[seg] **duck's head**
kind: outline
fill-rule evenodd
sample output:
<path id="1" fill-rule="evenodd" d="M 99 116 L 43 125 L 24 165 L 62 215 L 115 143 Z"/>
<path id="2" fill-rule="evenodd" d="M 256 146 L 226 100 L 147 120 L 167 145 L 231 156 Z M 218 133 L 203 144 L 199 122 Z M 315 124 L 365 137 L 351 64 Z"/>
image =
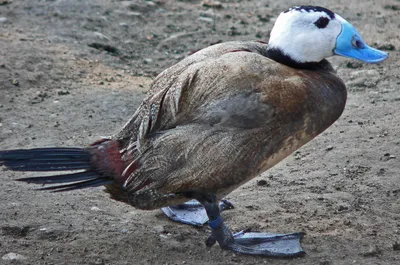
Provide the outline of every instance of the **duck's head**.
<path id="1" fill-rule="evenodd" d="M 371 47 L 366 44 L 357 30 L 348 22 L 340 16 L 325 8 L 316 6 L 298 6 L 289 9 L 281 13 L 277 19 L 270 35 L 269 45 L 268 50 L 285 57 L 285 60 L 292 60 L 295 64 L 312 63 L 317 63 L 330 56 L 337 55 L 353 58 L 368 63 L 378 63 L 388 58 L 388 54 L 384 52 Z"/>

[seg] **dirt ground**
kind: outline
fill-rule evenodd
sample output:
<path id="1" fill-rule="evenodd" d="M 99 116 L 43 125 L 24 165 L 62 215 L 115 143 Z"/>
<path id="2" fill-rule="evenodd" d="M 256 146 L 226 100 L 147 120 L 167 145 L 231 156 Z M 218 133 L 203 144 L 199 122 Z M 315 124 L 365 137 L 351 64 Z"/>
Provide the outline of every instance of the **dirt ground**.
<path id="1" fill-rule="evenodd" d="M 323 0 L 301 2 L 324 6 L 339 14 L 357 27 L 368 43 L 390 53 L 390 60 L 378 65 L 368 65 L 342 58 L 334 58 L 330 60 L 348 86 L 349 95 L 345 113 L 331 128 L 271 170 L 228 195 L 237 208 L 223 213 L 224 218 L 234 231 L 250 228 L 257 231 L 287 232 L 302 231 L 306 233 L 302 243 L 308 255 L 297 259 L 274 259 L 241 255 L 222 250 L 217 246 L 208 249 L 204 243 L 210 228 L 195 228 L 170 221 L 159 211 L 141 211 L 112 200 L 99 188 L 63 193 L 37 192 L 32 185 L 16 182 L 16 178 L 30 175 L 0 169 L 0 264 L 307 264 L 311 265 L 352 264 L 400 264 L 400 52 L 400 1 L 332 1 Z M 281 12 L 299 1 L 223 1 L 219 2 L 192 0 L 169 1 L 63 0 L 0 0 L 0 148 L 5 149 L 51 146 L 79 146 L 86 145 L 102 136 L 115 133 L 134 112 L 156 74 L 199 49 L 219 42 L 231 40 L 267 40 L 274 21 Z"/>

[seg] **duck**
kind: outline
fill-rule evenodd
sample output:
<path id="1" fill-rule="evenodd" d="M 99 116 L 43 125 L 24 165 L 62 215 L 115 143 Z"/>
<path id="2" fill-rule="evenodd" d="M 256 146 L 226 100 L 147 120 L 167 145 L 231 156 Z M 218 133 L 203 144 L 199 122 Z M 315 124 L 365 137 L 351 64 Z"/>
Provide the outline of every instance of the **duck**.
<path id="1" fill-rule="evenodd" d="M 101 139 L 85 147 L 51 147 L 0 151 L 0 165 L 15 171 L 54 171 L 62 174 L 17 179 L 28 183 L 43 184 L 54 184 L 39 189 L 61 192 L 104 185 L 112 198 L 143 210 L 164 209 L 166 213 L 175 211 L 180 213 L 166 214 L 172 219 L 186 223 L 195 223 L 196 215 L 191 222 L 185 214 L 198 208 L 206 214 L 212 234 L 206 239 L 206 245 L 211 246 L 218 242 L 221 248 L 245 254 L 278 257 L 293 257 L 305 254 L 300 244 L 303 233 L 282 234 L 246 232 L 232 233 L 220 214 L 222 210 L 231 206 L 224 198 L 235 189 L 271 168 L 332 125 L 341 115 L 345 107 L 347 95 L 346 85 L 326 58 L 333 56 L 347 57 L 367 63 L 379 63 L 389 58 L 387 53 L 368 46 L 357 29 L 339 15 L 326 8 L 318 6 L 295 6 L 284 11 L 277 17 L 268 42 L 252 41 L 232 41 L 213 45 L 198 51 L 160 73 L 153 82 L 148 95 L 118 133 Z"/>

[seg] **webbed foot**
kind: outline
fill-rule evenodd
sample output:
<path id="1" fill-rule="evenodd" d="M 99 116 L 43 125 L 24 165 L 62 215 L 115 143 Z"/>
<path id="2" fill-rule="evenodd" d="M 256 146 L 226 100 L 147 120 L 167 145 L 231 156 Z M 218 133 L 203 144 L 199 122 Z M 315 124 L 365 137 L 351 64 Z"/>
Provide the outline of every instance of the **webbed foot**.
<path id="1" fill-rule="evenodd" d="M 300 243 L 303 233 L 281 234 L 258 233 L 250 232 L 240 232 L 234 235 L 232 234 L 230 230 L 225 224 L 220 214 L 219 208 L 214 201 L 212 197 L 210 197 L 206 200 L 200 197 L 199 200 L 205 208 L 208 216 L 210 220 L 209 224 L 212 230 L 211 236 L 207 239 L 206 244 L 208 246 L 213 246 L 217 241 L 222 249 L 227 249 L 244 254 L 269 256 L 272 257 L 296 257 L 305 255 L 305 253 L 301 247 Z"/>
<path id="2" fill-rule="evenodd" d="M 236 252 L 244 254 L 259 255 L 274 257 L 297 257 L 305 255 L 305 253 L 300 244 L 300 240 L 303 238 L 303 233 L 279 234 L 256 232 L 243 232 L 243 231 L 233 235 L 233 241 L 228 244 L 222 248 L 230 249 Z M 213 240 L 212 236 L 207 240 L 206 244 L 210 247 L 209 243 L 217 240 Z"/>
<path id="3" fill-rule="evenodd" d="M 165 207 L 161 209 L 167 216 L 174 221 L 195 226 L 202 226 L 207 223 L 209 219 L 206 211 L 203 205 L 196 200 L 192 200 L 182 204 L 173 206 Z M 235 208 L 230 201 L 226 200 L 220 200 L 219 206 L 220 212 L 225 210 Z"/>

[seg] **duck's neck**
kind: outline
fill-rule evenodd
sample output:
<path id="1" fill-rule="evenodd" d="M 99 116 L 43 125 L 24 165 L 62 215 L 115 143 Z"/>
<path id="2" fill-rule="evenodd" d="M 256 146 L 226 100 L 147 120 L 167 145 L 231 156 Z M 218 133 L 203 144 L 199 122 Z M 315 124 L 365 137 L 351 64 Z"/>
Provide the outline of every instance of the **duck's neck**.
<path id="1" fill-rule="evenodd" d="M 333 69 L 328 61 L 324 59 L 322 61 L 318 62 L 299 62 L 293 59 L 288 55 L 284 54 L 279 48 L 272 47 L 268 47 L 266 51 L 266 57 L 267 57 L 277 62 L 293 68 L 299 69 L 316 70 L 325 70 L 332 71 Z"/>

